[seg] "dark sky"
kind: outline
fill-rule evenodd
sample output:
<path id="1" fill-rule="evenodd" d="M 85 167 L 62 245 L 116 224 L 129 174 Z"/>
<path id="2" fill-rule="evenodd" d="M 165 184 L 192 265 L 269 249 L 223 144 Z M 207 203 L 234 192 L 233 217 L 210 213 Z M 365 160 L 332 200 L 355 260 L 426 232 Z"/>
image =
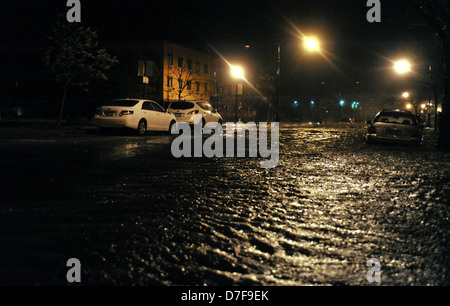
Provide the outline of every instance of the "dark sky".
<path id="1" fill-rule="evenodd" d="M 408 0 L 381 0 L 382 8 L 382 22 L 371 24 L 366 19 L 368 8 L 365 0 L 162 0 L 81 0 L 82 8 L 82 24 L 94 28 L 103 42 L 169 39 L 189 45 L 209 43 L 224 54 L 231 54 L 236 51 L 242 52 L 244 44 L 251 44 L 251 54 L 269 67 L 276 64 L 276 54 L 277 44 L 281 42 L 283 53 L 283 63 L 288 70 L 284 76 L 296 75 L 312 71 L 303 63 L 311 61 L 315 62 L 319 77 L 327 77 L 326 73 L 321 75 L 323 71 L 345 78 L 357 78 L 372 74 L 377 70 L 389 65 L 389 59 L 404 53 L 420 53 L 421 45 L 432 33 L 417 11 Z M 44 36 L 53 24 L 57 12 L 65 13 L 68 9 L 65 0 L 30 1 L 26 0 L 0 0 L 0 39 L 1 47 L 19 46 L 22 48 L 43 46 L 45 41 Z M 317 59 L 307 59 L 298 48 L 298 37 L 296 28 L 306 34 L 318 33 L 322 40 L 328 56 L 328 61 Z"/>

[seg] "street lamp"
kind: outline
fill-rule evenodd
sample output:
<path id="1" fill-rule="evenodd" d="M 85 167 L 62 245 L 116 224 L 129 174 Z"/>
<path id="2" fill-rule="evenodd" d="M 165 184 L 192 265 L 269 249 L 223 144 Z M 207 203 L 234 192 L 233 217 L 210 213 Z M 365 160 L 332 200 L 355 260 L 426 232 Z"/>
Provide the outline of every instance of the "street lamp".
<path id="1" fill-rule="evenodd" d="M 231 74 L 234 79 L 239 80 L 244 80 L 245 78 L 244 71 L 242 67 L 238 66 L 231 66 Z M 237 124 L 238 120 L 238 100 L 239 88 L 239 84 L 240 83 L 236 82 L 236 93 L 235 112 L 235 121 Z"/>
<path id="2" fill-rule="evenodd" d="M 276 83 L 277 81 L 276 92 L 276 122 L 280 122 L 279 113 L 280 98 L 281 76 L 281 46 L 282 45 L 278 44 L 277 52 L 277 78 Z M 304 43 L 304 48 L 309 51 L 312 52 L 320 52 L 320 44 L 319 40 L 313 37 L 303 37 Z"/>
<path id="3" fill-rule="evenodd" d="M 402 75 L 407 73 L 411 72 L 411 65 L 409 61 L 404 59 L 396 62 L 395 61 L 394 68 L 397 73 Z"/>
<path id="4" fill-rule="evenodd" d="M 318 40 L 316 38 L 312 37 L 306 37 L 304 40 L 304 45 L 307 50 L 313 52 L 319 52 L 320 50 L 320 44 Z"/>

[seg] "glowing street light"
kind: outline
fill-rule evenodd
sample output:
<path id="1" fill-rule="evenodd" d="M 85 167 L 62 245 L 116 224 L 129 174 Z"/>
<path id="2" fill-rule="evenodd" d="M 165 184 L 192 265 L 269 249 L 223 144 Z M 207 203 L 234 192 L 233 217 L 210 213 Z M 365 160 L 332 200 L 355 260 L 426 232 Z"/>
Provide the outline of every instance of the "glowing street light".
<path id="1" fill-rule="evenodd" d="M 409 92 L 404 92 L 402 95 L 403 98 L 408 99 L 410 96 Z"/>
<path id="2" fill-rule="evenodd" d="M 280 97 L 281 79 L 281 46 L 282 45 L 278 44 L 277 51 L 277 75 L 276 96 L 276 121 L 278 122 L 280 121 L 279 114 Z M 304 45 L 305 49 L 306 49 L 311 52 L 320 52 L 320 44 L 319 40 L 313 37 L 303 37 Z"/>
<path id="3" fill-rule="evenodd" d="M 395 71 L 399 74 L 405 74 L 411 72 L 411 65 L 409 61 L 407 60 L 400 60 L 396 62 L 395 61 L 394 67 Z"/>
<path id="4" fill-rule="evenodd" d="M 231 76 L 237 80 L 244 80 L 245 78 L 244 71 L 242 67 L 238 66 L 231 66 Z M 238 118 L 238 102 L 239 88 L 239 84 L 237 81 L 236 86 L 236 93 L 235 112 L 235 121 L 237 124 Z"/>
<path id="5" fill-rule="evenodd" d="M 244 71 L 242 67 L 238 66 L 231 66 L 231 74 L 233 78 L 238 79 L 243 79 L 245 78 L 244 73 Z"/>
<path id="6" fill-rule="evenodd" d="M 304 43 L 305 48 L 310 51 L 314 52 L 315 51 L 320 51 L 320 44 L 318 40 L 316 38 L 312 37 L 306 37 Z"/>

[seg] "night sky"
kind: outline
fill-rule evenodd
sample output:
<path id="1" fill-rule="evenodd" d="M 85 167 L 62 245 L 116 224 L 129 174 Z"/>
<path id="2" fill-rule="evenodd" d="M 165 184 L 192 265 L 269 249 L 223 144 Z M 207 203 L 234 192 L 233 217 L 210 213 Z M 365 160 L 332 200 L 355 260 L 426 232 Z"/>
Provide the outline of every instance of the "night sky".
<path id="1" fill-rule="evenodd" d="M 392 1 L 382 0 L 382 23 L 370 23 L 366 19 L 368 8 L 365 0 L 319 0 L 311 1 L 289 0 L 152 0 L 140 1 L 82 0 L 82 25 L 89 26 L 98 31 L 101 42 L 106 44 L 128 41 L 148 41 L 166 39 L 192 46 L 209 44 L 225 55 L 229 56 L 243 51 L 246 44 L 251 46 L 251 56 L 261 65 L 266 65 L 266 73 L 272 73 L 276 62 L 277 43 L 282 45 L 284 79 L 292 79 L 315 71 L 317 79 L 338 80 L 360 80 L 364 83 L 374 83 L 373 77 L 384 78 L 383 71 L 392 64 L 388 61 L 404 54 L 420 58 L 421 51 L 433 33 L 416 8 L 408 0 Z M 6 60 L 11 65 L 32 65 L 40 60 L 32 58 L 26 51 L 45 49 L 45 36 L 49 31 L 58 12 L 67 13 L 66 0 L 29 1 L 21 0 L 14 1 L 0 0 L 0 20 L 2 30 L 0 34 L 1 49 L 18 50 L 16 58 Z M 328 60 L 306 57 L 299 48 L 298 30 L 306 34 L 320 35 Z"/>

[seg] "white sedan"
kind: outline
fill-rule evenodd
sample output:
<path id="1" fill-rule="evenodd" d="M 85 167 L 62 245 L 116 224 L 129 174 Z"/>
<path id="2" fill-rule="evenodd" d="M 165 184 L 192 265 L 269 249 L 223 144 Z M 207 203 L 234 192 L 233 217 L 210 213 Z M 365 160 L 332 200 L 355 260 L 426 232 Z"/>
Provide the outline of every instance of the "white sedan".
<path id="1" fill-rule="evenodd" d="M 168 110 L 170 113 L 174 114 L 178 122 L 183 122 L 192 125 L 201 123 L 203 127 L 210 122 L 216 122 L 222 125 L 223 121 L 222 117 L 208 102 L 204 101 L 177 101 L 179 102 L 174 102 L 169 105 Z"/>
<path id="2" fill-rule="evenodd" d="M 172 126 L 177 123 L 174 115 L 169 113 L 156 102 L 151 100 L 131 99 L 118 99 L 110 102 L 105 105 L 98 108 L 93 120 L 93 124 L 100 128 L 128 128 L 136 130 L 139 135 L 143 135 L 148 131 L 164 131 L 171 133 Z"/>

